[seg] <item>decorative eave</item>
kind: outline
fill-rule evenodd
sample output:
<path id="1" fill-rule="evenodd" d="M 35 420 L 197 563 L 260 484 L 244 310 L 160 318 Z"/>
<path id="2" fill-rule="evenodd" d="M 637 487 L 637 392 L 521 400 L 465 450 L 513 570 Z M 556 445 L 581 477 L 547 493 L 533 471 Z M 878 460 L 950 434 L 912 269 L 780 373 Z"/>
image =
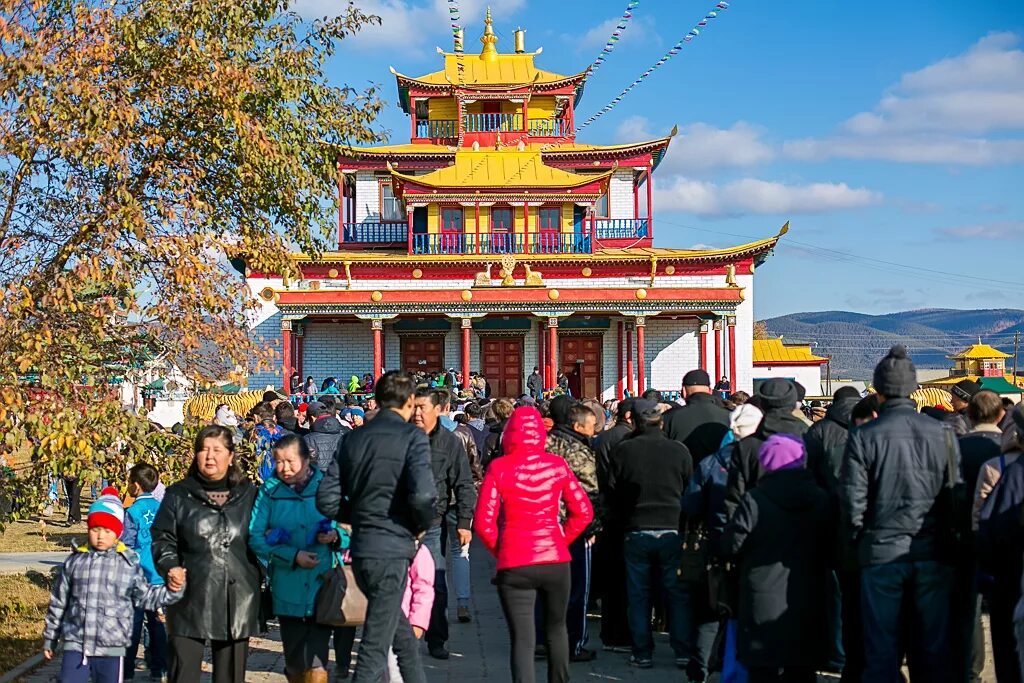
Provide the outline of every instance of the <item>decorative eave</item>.
<path id="1" fill-rule="evenodd" d="M 455 161 L 455 165 L 441 168 L 425 175 L 408 175 L 394 169 L 390 161 L 385 164 L 392 177 L 400 182 L 406 190 L 455 197 L 471 197 L 488 192 L 496 192 L 508 195 L 510 190 L 529 190 L 532 194 L 578 196 L 570 191 L 576 188 L 592 187 L 597 195 L 601 194 L 600 187 L 612 176 L 618 165 L 605 172 L 591 175 L 576 174 L 544 165 L 539 154 L 524 159 L 514 177 L 501 183 L 495 183 L 490 177 L 499 171 L 504 171 L 504 162 L 521 153 L 509 151 L 507 160 L 502 158 L 503 152 L 471 153 L 480 155 L 480 160 L 466 158 L 464 166 L 472 164 L 468 177 L 450 179 L 446 177 L 458 173 L 459 156 Z M 489 184 L 478 183 L 473 177 L 485 164 L 492 173 L 488 175 Z M 552 174 L 552 179 L 538 179 L 537 174 L 542 171 Z M 526 169 L 531 165 L 540 166 L 527 173 Z"/>

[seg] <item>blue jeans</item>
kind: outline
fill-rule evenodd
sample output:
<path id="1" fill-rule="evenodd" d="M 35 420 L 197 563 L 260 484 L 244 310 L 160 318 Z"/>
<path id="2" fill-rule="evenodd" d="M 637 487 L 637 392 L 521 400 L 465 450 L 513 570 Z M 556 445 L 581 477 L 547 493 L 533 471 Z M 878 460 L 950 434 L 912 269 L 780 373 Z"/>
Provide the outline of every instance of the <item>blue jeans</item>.
<path id="1" fill-rule="evenodd" d="M 136 656 L 142 637 L 142 631 L 144 622 L 149 633 L 149 641 L 145 657 L 149 671 L 155 677 L 167 672 L 168 643 L 165 624 L 159 620 L 157 612 L 137 609 L 135 613 L 132 638 L 132 642 L 126 652 L 125 661 L 125 675 L 126 679 L 134 678 Z"/>
<path id="2" fill-rule="evenodd" d="M 689 595 L 678 580 L 677 572 L 681 559 L 681 539 L 676 531 L 633 531 L 626 534 L 624 543 L 627 574 L 628 618 L 633 644 L 633 655 L 638 658 L 651 658 L 654 647 L 651 622 L 652 600 L 652 566 L 657 568 L 662 591 L 666 601 L 666 608 L 669 625 L 670 644 L 677 658 L 690 658 L 690 649 L 687 644 L 690 629 L 689 618 Z"/>
<path id="3" fill-rule="evenodd" d="M 912 680 L 942 683 L 954 680 L 950 652 L 950 606 L 954 572 L 953 567 L 934 561 L 899 562 L 863 567 L 861 575 L 861 599 L 865 656 L 864 681 L 875 683 L 895 683 L 900 680 L 901 651 L 900 644 L 904 634 L 911 639 L 906 644 Z M 901 628 L 901 607 L 910 623 Z"/>
<path id="4" fill-rule="evenodd" d="M 469 551 L 469 545 L 463 546 L 459 543 L 457 528 L 457 520 L 456 509 L 449 510 L 446 517 L 445 530 L 447 537 L 448 550 L 452 559 L 453 583 L 458 607 L 468 607 L 471 596 L 471 581 Z"/>
<path id="5" fill-rule="evenodd" d="M 429 628 L 423 637 L 430 647 L 442 646 L 449 640 L 448 607 L 448 591 L 446 579 L 446 544 L 442 542 L 442 528 L 445 524 L 443 519 L 441 524 L 430 529 L 425 533 L 421 541 L 428 549 L 435 563 L 434 600 L 431 612 Z"/>
<path id="6" fill-rule="evenodd" d="M 58 680 L 62 683 L 89 683 L 90 679 L 94 683 L 119 683 L 122 679 L 123 658 L 112 656 L 90 656 L 85 662 L 82 652 L 65 651 L 61 663 L 61 667 Z"/>

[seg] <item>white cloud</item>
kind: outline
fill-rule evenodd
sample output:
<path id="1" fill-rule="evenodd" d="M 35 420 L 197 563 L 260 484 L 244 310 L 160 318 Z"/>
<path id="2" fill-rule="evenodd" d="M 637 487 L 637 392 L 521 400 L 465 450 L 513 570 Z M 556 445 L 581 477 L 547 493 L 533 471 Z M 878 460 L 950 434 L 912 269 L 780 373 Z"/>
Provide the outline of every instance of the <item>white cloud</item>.
<path id="1" fill-rule="evenodd" d="M 958 240 L 1017 240 L 1024 239 L 1024 220 L 1007 220 L 938 229 L 937 233 L 941 236 Z"/>
<path id="2" fill-rule="evenodd" d="M 390 53 L 420 54 L 436 45 L 451 51 L 452 43 L 447 0 L 359 0 L 356 5 L 364 13 L 381 17 L 381 25 L 369 25 L 359 32 L 345 39 L 345 45 L 363 51 L 386 51 Z M 491 6 L 496 32 L 507 41 L 506 47 L 511 50 L 511 28 L 515 20 L 514 12 L 525 5 L 525 0 L 461 0 L 459 4 L 462 25 L 466 28 L 466 50 L 472 52 L 476 35 L 482 34 L 484 9 L 487 5 Z M 308 18 L 336 15 L 345 10 L 347 3 L 342 0 L 296 0 L 293 8 L 299 15 Z"/>
<path id="3" fill-rule="evenodd" d="M 863 188 L 852 188 L 844 183 L 818 183 L 791 185 L 752 178 L 739 179 L 722 185 L 683 177 L 675 177 L 667 186 L 655 187 L 655 205 L 661 211 L 680 211 L 709 216 L 721 215 L 817 213 L 858 208 L 880 203 L 882 194 Z"/>
<path id="4" fill-rule="evenodd" d="M 679 173 L 692 174 L 697 171 L 727 167 L 747 167 L 771 161 L 775 155 L 773 147 L 761 139 L 763 130 L 740 120 L 728 128 L 719 128 L 709 124 L 699 122 L 684 126 L 671 144 L 661 168 L 668 173 Z M 631 116 L 622 121 L 616 131 L 616 139 L 622 143 L 642 141 L 665 135 L 667 131 L 654 131 L 650 120 L 643 116 Z"/>
<path id="5" fill-rule="evenodd" d="M 571 43 L 576 42 L 578 51 L 598 51 L 602 49 L 622 17 L 612 17 L 590 28 L 581 35 L 575 34 L 562 34 L 562 40 Z M 623 32 L 616 48 L 620 47 L 625 44 L 644 43 L 648 46 L 656 46 L 662 42 L 657 34 L 655 24 L 651 16 L 634 18 Z"/>
<path id="6" fill-rule="evenodd" d="M 783 152 L 790 157 L 807 160 L 832 158 L 873 159 L 899 162 L 962 165 L 1014 164 L 1024 161 L 1024 140 L 1011 137 L 993 138 L 978 137 L 986 134 L 1024 131 L 1024 51 L 1019 48 L 1020 36 L 1005 31 L 984 36 L 962 54 L 944 59 L 918 70 L 904 74 L 871 111 L 857 113 L 842 123 L 836 135 L 820 139 L 794 140 L 783 145 Z"/>

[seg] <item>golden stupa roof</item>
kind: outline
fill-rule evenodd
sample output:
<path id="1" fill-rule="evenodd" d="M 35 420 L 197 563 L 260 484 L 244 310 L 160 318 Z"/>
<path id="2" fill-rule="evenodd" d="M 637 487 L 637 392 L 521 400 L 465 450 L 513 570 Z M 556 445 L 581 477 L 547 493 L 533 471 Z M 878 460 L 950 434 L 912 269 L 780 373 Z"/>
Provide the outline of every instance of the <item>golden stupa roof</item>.
<path id="1" fill-rule="evenodd" d="M 522 151 L 514 150 L 460 151 L 455 154 L 454 164 L 423 175 L 406 175 L 389 166 L 392 175 L 404 181 L 430 187 L 463 188 L 469 190 L 477 188 L 519 188 L 523 187 L 572 188 L 594 183 L 611 175 L 615 169 L 591 175 L 573 173 L 545 165 L 539 151 Z"/>
<path id="2" fill-rule="evenodd" d="M 1001 359 L 1010 358 L 1011 355 L 998 350 L 987 344 L 979 343 L 973 345 L 956 355 L 950 356 L 950 360 L 970 360 Z"/>

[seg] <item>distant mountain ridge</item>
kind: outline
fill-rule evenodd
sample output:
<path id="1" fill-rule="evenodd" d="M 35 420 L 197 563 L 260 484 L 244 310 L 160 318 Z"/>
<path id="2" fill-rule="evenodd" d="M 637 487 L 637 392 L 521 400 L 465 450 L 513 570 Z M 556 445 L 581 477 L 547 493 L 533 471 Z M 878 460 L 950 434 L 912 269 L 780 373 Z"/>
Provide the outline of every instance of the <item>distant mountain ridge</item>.
<path id="1" fill-rule="evenodd" d="M 1014 332 L 1020 332 L 1024 348 L 1024 309 L 957 310 L 953 309 L 923 309 L 880 315 L 872 315 L 843 311 L 830 311 L 798 313 L 765 320 L 769 334 L 774 337 L 783 336 L 786 340 L 814 344 L 813 350 L 817 355 L 832 356 L 832 377 L 869 378 L 876 363 L 894 343 L 905 344 L 918 368 L 947 368 L 953 364 L 946 358 L 980 341 L 1012 355 Z M 1021 350 L 1019 369 L 1024 370 L 1024 350 Z M 1013 359 L 1008 359 L 1007 368 L 1011 368 Z"/>

